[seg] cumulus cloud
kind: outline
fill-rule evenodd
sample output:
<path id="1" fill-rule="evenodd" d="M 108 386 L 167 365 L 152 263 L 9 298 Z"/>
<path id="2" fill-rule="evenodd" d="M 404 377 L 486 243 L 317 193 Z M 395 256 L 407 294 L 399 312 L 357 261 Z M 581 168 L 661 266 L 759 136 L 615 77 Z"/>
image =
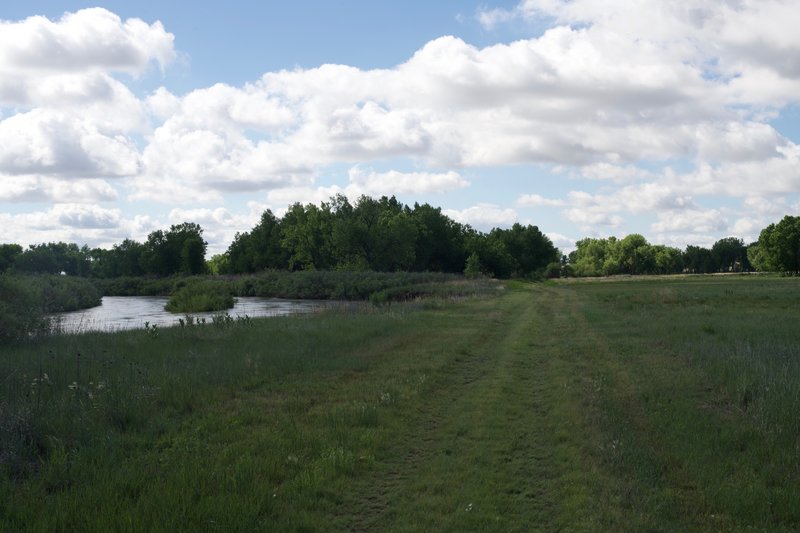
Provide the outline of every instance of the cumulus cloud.
<path id="1" fill-rule="evenodd" d="M 106 180 L 94 179 L 62 180 L 39 176 L 24 175 L 20 176 L 0 174 L 0 201 L 7 202 L 60 202 L 65 201 L 89 203 L 116 201 L 119 197 L 117 192 Z"/>
<path id="2" fill-rule="evenodd" d="M 697 209 L 678 211 L 666 211 L 658 214 L 658 221 L 652 225 L 652 229 L 657 232 L 683 232 L 706 233 L 715 233 L 727 230 L 728 226 L 728 220 L 718 209 Z"/>
<path id="3" fill-rule="evenodd" d="M 349 196 L 356 196 L 362 194 L 376 196 L 402 194 L 418 195 L 441 194 L 468 186 L 469 182 L 456 172 L 452 171 L 444 173 L 416 172 L 406 173 L 392 170 L 387 172 L 364 171 L 359 166 L 351 168 L 348 173 L 350 184 L 345 193 Z"/>
<path id="4" fill-rule="evenodd" d="M 269 203 L 279 209 L 298 202 L 302 204 L 312 203 L 317 204 L 327 201 L 332 197 L 340 194 L 354 200 L 363 195 L 374 197 L 404 195 L 415 197 L 434 194 L 442 194 L 469 186 L 469 182 L 454 170 L 443 173 L 419 172 L 402 172 L 394 170 L 379 172 L 364 169 L 355 165 L 348 170 L 348 184 L 344 186 L 335 185 L 314 187 L 306 186 L 277 188 L 268 192 L 267 196 Z"/>
<path id="5" fill-rule="evenodd" d="M 503 208 L 497 205 L 488 203 L 478 203 L 478 204 L 461 210 L 447 209 L 443 210 L 444 214 L 458 222 L 463 223 L 484 231 L 487 231 L 495 227 L 505 227 L 510 226 L 519 220 L 519 216 L 515 210 L 510 208 Z"/>
<path id="6" fill-rule="evenodd" d="M 121 212 L 117 209 L 106 209 L 95 205 L 75 204 L 57 204 L 51 211 L 51 212 L 58 224 L 69 227 L 85 229 L 89 228 L 100 229 L 115 228 L 119 225 L 121 218 Z"/>
<path id="7" fill-rule="evenodd" d="M 733 2 L 726 0 L 715 0 L 703 2 L 661 2 L 657 0 L 622 3 L 611 0 L 522 0 L 513 9 L 483 9 L 478 12 L 477 18 L 488 30 L 500 23 L 515 19 L 530 20 L 548 18 L 567 26 L 588 26 L 588 32 L 601 37 L 617 36 L 644 47 L 655 45 L 663 47 L 663 55 L 701 65 L 718 78 L 733 82 L 725 88 L 731 101 L 760 102 L 770 104 L 797 100 L 797 83 L 800 79 L 800 45 L 795 31 L 800 21 L 800 13 L 793 2 L 782 0 L 765 0 L 757 2 Z"/>
<path id="8" fill-rule="evenodd" d="M 42 109 L 14 115 L 0 122 L 0 174 L 30 174 L 87 177 L 107 177 L 133 175 L 138 172 L 139 154 L 133 143 L 123 136 L 105 135 L 89 121 L 78 121 L 60 113 Z"/>
<path id="9" fill-rule="evenodd" d="M 135 18 L 124 21 L 117 15 L 103 8 L 90 8 L 66 14 L 56 22 L 40 16 L 33 16 L 21 21 L 0 21 L 0 69 L 6 71 L 41 74 L 101 70 L 124 72 L 138 74 L 144 71 L 153 60 L 163 68 L 175 58 L 174 36 L 166 31 L 160 22 L 149 24 Z"/>
<path id="10" fill-rule="evenodd" d="M 524 194 L 518 198 L 516 202 L 518 206 L 541 207 L 557 207 L 565 205 L 564 200 L 551 199 L 545 198 L 538 194 Z"/>
<path id="11" fill-rule="evenodd" d="M 22 244 L 23 246 L 45 242 L 72 242 L 81 245 L 86 244 L 91 247 L 100 247 L 109 248 L 127 238 L 144 241 L 148 233 L 161 227 L 160 222 L 148 216 L 139 215 L 129 218 L 124 217 L 118 208 L 109 209 L 87 204 L 57 204 L 46 210 L 15 214 L 7 213 L 0 213 L 0 226 L 4 228 L 4 241 Z"/>

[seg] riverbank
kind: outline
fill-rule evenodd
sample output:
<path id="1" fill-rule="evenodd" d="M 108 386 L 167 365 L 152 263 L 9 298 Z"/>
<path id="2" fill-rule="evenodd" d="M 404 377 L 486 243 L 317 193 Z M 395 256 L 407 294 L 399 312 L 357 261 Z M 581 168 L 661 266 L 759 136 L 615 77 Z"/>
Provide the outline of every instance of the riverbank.
<path id="1" fill-rule="evenodd" d="M 716 278 L 638 282 L 514 284 L 467 299 L 429 299 L 406 304 L 200 328 L 77 335 L 0 349 L 2 467 L 0 529 L 19 530 L 193 529 L 350 530 L 744 530 L 792 530 L 800 526 L 796 444 L 800 390 L 796 330 L 800 286 L 794 279 Z"/>

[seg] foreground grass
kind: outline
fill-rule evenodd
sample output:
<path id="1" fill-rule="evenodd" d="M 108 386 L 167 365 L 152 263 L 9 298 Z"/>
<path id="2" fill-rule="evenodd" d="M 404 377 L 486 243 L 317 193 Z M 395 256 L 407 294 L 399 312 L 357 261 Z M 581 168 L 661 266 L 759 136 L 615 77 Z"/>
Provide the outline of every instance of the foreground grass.
<path id="1" fill-rule="evenodd" d="M 799 284 L 787 279 L 694 279 L 509 286 L 493 296 L 455 302 L 444 299 L 304 317 L 276 318 L 225 326 L 71 336 L 3 349 L 0 353 L 0 436 L 3 440 L 0 529 L 65 530 L 452 530 L 792 530 L 800 526 L 797 416 L 800 380 L 797 331 Z"/>

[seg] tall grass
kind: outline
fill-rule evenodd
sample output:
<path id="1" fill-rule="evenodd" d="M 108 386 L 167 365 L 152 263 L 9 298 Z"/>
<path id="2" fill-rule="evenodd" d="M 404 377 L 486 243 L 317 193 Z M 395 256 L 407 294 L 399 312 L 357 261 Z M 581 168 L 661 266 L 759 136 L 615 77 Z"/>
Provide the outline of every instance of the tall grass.
<path id="1" fill-rule="evenodd" d="M 589 321 L 607 336 L 616 357 L 605 377 L 603 411 L 611 429 L 608 439 L 617 441 L 615 461 L 635 478 L 663 479 L 670 471 L 662 471 L 666 459 L 676 477 L 689 477 L 703 492 L 694 496 L 703 500 L 692 504 L 718 509 L 706 527 L 736 530 L 735 523 L 770 529 L 778 524 L 800 524 L 800 477 L 797 470 L 800 429 L 800 345 L 796 325 L 800 320 L 800 284 L 795 278 L 693 277 L 665 281 L 601 282 L 578 285 Z"/>
<path id="2" fill-rule="evenodd" d="M 34 524 L 43 529 L 116 529 L 124 522 L 145 530 L 154 527 L 172 529 L 209 527 L 209 521 L 236 529 L 296 527 L 304 523 L 323 524 L 302 514 L 319 512 L 314 507 L 330 505 L 340 483 L 374 463 L 377 451 L 389 435 L 384 413 L 397 403 L 405 388 L 424 383 L 416 378 L 402 386 L 392 385 L 397 372 L 373 374 L 366 386 L 352 386 L 353 373 L 364 372 L 379 360 L 392 361 L 382 339 L 434 331 L 438 320 L 425 319 L 420 303 L 383 310 L 370 306 L 330 311 L 313 316 L 242 320 L 222 320 L 176 328 L 49 337 L 0 349 L 0 498 L 9 504 L 0 508 L 0 529 L 17 529 Z M 404 360 L 395 362 L 417 376 L 434 359 L 411 370 Z M 88 502 L 97 502 L 99 513 L 87 513 Z"/>

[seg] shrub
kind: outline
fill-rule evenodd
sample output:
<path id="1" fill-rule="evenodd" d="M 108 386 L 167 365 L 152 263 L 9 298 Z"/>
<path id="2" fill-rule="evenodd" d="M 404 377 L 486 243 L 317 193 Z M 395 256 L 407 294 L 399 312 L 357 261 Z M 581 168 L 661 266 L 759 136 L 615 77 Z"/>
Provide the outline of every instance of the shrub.
<path id="1" fill-rule="evenodd" d="M 23 339 L 46 329 L 47 323 L 41 303 L 37 297 L 36 290 L 20 278 L 13 278 L 7 275 L 0 275 L 0 342 L 6 342 Z"/>
<path id="2" fill-rule="evenodd" d="M 167 311 L 175 313 L 201 312 L 218 311 L 232 308 L 234 304 L 234 299 L 225 285 L 211 281 L 196 281 L 187 284 L 177 290 L 170 298 L 165 307 Z"/>

